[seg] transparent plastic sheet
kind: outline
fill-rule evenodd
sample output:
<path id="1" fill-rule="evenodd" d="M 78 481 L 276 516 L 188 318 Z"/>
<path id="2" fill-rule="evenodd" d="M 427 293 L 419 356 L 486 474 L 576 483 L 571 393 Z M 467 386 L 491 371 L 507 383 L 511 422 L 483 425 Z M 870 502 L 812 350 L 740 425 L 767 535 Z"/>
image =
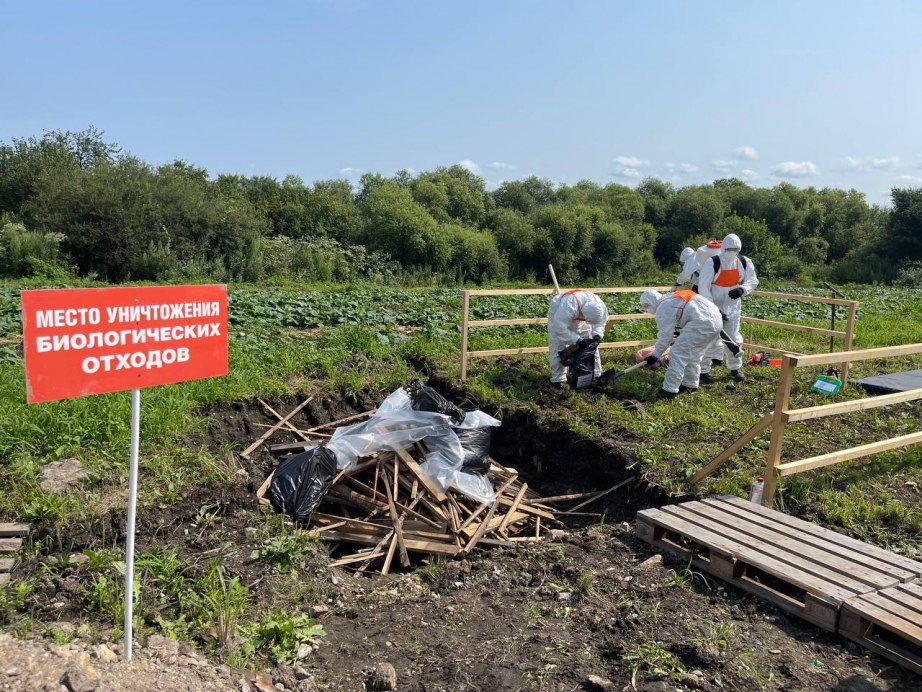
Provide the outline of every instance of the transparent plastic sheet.
<path id="1" fill-rule="evenodd" d="M 429 451 L 425 462 L 420 467 L 443 491 L 451 487 L 465 495 L 482 503 L 491 504 L 495 501 L 495 492 L 488 477 L 479 473 L 470 473 L 463 470 L 464 459 L 469 455 L 463 447 L 454 429 L 450 429 L 448 434 L 426 438 L 424 443 Z M 500 421 L 480 411 L 466 412 L 463 424 L 454 427 L 463 430 L 471 430 L 487 427 L 495 427 L 501 425 Z"/>
<path id="2" fill-rule="evenodd" d="M 479 474 L 462 472 L 465 452 L 446 415 L 432 412 L 413 411 L 411 398 L 404 389 L 398 389 L 386 398 L 374 415 L 365 421 L 336 429 L 326 448 L 335 453 L 339 470 L 355 467 L 359 457 L 383 450 L 405 448 L 416 442 L 424 440 L 429 453 L 421 469 L 443 490 L 452 487 L 477 501 L 490 504 L 495 500 L 495 494 L 488 478 Z M 471 428 L 500 425 L 500 421 L 480 411 L 467 412 L 460 428 Z"/>

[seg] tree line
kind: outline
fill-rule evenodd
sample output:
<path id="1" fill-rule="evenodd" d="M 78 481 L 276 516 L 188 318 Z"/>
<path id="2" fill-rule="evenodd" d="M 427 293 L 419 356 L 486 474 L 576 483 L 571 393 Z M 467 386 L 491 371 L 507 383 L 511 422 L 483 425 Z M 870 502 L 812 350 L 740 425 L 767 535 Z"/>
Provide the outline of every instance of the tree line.
<path id="1" fill-rule="evenodd" d="M 544 281 L 547 263 L 554 264 L 562 281 L 607 284 L 649 279 L 675 266 L 680 249 L 736 232 L 763 276 L 790 279 L 913 283 L 922 278 L 922 189 L 892 189 L 892 208 L 870 205 L 858 190 L 799 188 L 787 182 L 761 189 L 734 178 L 681 187 L 650 177 L 635 187 L 587 181 L 562 186 L 534 176 L 504 183 L 489 192 L 482 178 L 457 165 L 420 173 L 364 174 L 356 186 L 345 180 L 321 180 L 309 185 L 299 178 L 217 174 L 181 161 L 155 167 L 109 143 L 96 128 L 79 132 L 54 132 L 0 144 L 0 276 L 90 277 L 115 282 L 133 280 L 179 281 L 188 280 L 249 281 L 279 280 L 475 283 L 505 281 Z"/>

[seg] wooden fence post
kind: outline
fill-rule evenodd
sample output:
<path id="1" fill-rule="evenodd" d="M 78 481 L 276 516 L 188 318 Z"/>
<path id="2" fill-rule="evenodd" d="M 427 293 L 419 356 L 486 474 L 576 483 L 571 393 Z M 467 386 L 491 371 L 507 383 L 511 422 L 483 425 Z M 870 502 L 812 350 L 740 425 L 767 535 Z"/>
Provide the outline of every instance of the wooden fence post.
<path id="1" fill-rule="evenodd" d="M 764 475 L 763 498 L 763 506 L 771 507 L 778 481 L 779 475 L 778 468 L 780 464 L 781 451 L 785 429 L 787 424 L 787 413 L 794 370 L 794 364 L 790 356 L 783 355 L 781 373 L 776 393 L 772 424 L 772 432 L 767 455 Z"/>
<path id="2" fill-rule="evenodd" d="M 462 297 L 463 301 L 462 314 L 461 337 L 461 359 L 460 378 L 462 382 L 467 380 L 468 348 L 469 317 L 470 299 L 470 290 L 462 290 Z"/>
<path id="3" fill-rule="evenodd" d="M 844 341 L 844 351 L 851 351 L 852 349 L 857 308 L 857 302 L 853 302 L 849 307 L 849 311 L 846 325 Z M 843 388 L 848 384 L 850 366 L 850 362 L 845 362 L 842 368 L 842 376 Z"/>

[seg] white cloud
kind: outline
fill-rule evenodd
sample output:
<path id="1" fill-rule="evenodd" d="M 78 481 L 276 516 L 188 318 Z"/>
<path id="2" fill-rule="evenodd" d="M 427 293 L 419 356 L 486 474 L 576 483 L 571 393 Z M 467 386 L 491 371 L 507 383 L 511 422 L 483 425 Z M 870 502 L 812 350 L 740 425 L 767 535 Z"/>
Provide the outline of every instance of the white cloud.
<path id="1" fill-rule="evenodd" d="M 898 177 L 898 180 L 906 183 L 915 184 L 922 184 L 922 177 L 918 176 L 908 175 L 902 175 Z"/>
<path id="2" fill-rule="evenodd" d="M 633 168 L 649 166 L 650 161 L 645 159 L 641 159 L 637 157 L 629 156 L 618 156 L 613 160 L 618 166 L 629 167 L 633 167 Z"/>
<path id="3" fill-rule="evenodd" d="M 353 167 L 344 167 L 339 170 L 339 174 L 346 176 L 351 176 L 360 175 L 365 172 L 361 169 Z"/>
<path id="4" fill-rule="evenodd" d="M 617 177 L 638 178 L 644 175 L 639 169 L 650 165 L 650 161 L 646 159 L 642 159 L 632 156 L 617 156 L 614 160 L 613 174 Z"/>
<path id="5" fill-rule="evenodd" d="M 742 159 L 753 160 L 760 158 L 758 152 L 754 147 L 746 145 L 736 148 L 735 152 L 738 158 Z"/>
<path id="6" fill-rule="evenodd" d="M 715 160 L 711 162 L 712 166 L 717 172 L 727 174 L 731 172 L 735 166 L 735 162 L 726 160 Z"/>
<path id="7" fill-rule="evenodd" d="M 894 170 L 899 166 L 900 160 L 898 156 L 876 157 L 859 157 L 847 156 L 840 160 L 838 170 L 850 172 L 866 172 L 874 170 Z"/>
<path id="8" fill-rule="evenodd" d="M 777 177 L 788 178 L 799 178 L 817 175 L 818 171 L 814 163 L 810 161 L 794 162 L 796 161 L 785 161 L 773 166 L 772 171 Z"/>
<path id="9" fill-rule="evenodd" d="M 739 174 L 740 178 L 745 181 L 751 181 L 756 179 L 760 176 L 756 171 L 749 169 L 742 169 Z"/>
<path id="10" fill-rule="evenodd" d="M 898 166 L 899 162 L 899 158 L 895 156 L 888 156 L 890 157 L 874 158 L 870 159 L 870 166 L 875 169 L 880 170 L 892 170 Z"/>
<path id="11" fill-rule="evenodd" d="M 487 165 L 487 167 L 493 170 L 513 170 L 517 167 L 512 164 L 504 162 L 495 161 Z"/>
<path id="12" fill-rule="evenodd" d="M 686 163 L 680 163 L 678 169 L 683 173 L 690 174 L 694 174 L 699 171 L 698 167 L 692 164 Z"/>
<path id="13" fill-rule="evenodd" d="M 482 171 L 480 166 L 475 162 L 469 159 L 465 159 L 460 161 L 455 164 L 475 175 L 480 176 L 482 175 Z"/>

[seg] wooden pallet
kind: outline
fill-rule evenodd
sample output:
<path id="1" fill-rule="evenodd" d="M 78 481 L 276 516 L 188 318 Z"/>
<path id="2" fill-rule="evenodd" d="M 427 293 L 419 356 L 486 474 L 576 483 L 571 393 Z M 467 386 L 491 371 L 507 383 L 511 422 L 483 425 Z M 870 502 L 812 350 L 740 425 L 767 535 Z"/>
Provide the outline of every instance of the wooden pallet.
<path id="1" fill-rule="evenodd" d="M 639 538 L 691 562 L 694 566 L 769 600 L 780 607 L 830 631 L 837 631 L 840 604 L 852 597 L 897 585 L 922 576 L 922 564 L 882 549 L 733 496 L 724 496 L 638 512 L 636 531 Z"/>
<path id="2" fill-rule="evenodd" d="M 11 556 L 3 553 L 13 553 L 19 550 L 22 544 L 22 537 L 28 535 L 31 528 L 29 524 L 17 523 L 0 523 L 0 586 L 2 586 L 10 581 L 10 574 L 15 564 L 15 559 Z"/>
<path id="3" fill-rule="evenodd" d="M 845 601 L 842 605 L 839 624 L 839 632 L 850 639 L 922 676 L 922 579 L 913 582 L 900 584 L 877 592 L 859 595 Z"/>

